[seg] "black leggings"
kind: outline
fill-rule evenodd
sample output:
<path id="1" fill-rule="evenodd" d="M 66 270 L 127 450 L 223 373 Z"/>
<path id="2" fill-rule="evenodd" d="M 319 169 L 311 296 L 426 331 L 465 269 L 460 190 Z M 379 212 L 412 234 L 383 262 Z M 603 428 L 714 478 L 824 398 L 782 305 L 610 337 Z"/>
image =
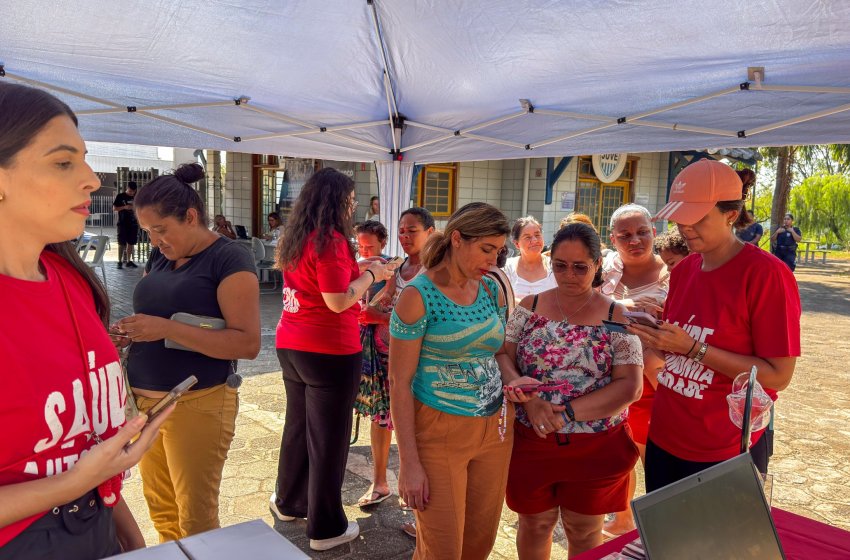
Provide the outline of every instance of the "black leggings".
<path id="1" fill-rule="evenodd" d="M 645 459 L 645 480 L 646 492 L 650 492 L 704 470 L 721 462 L 697 462 L 684 460 L 664 450 L 649 439 L 647 443 Z M 769 453 L 772 453 L 772 438 L 765 432 L 757 443 L 750 448 L 750 453 L 756 466 L 761 473 L 767 473 Z"/>
<path id="2" fill-rule="evenodd" d="M 350 442 L 354 401 L 359 388 L 362 365 L 362 352 L 348 355 L 332 355 L 285 349 L 276 349 L 281 366 L 287 399 L 284 430 L 281 443 L 276 490 L 278 507 L 283 514 L 298 517 L 307 517 L 307 536 L 312 539 L 324 539 L 339 536 L 346 531 L 348 522 L 343 510 L 341 493 Z"/>

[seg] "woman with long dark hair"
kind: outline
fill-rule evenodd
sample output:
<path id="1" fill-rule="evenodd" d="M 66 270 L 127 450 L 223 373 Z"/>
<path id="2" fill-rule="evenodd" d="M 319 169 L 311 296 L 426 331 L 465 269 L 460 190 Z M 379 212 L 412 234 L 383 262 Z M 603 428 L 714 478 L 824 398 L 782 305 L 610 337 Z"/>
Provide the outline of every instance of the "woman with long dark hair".
<path id="1" fill-rule="evenodd" d="M 287 397 L 285 424 L 281 444 L 276 490 L 270 500 L 270 507 L 278 519 L 285 521 L 307 516 L 307 532 L 312 550 L 326 550 L 354 540 L 359 534 L 358 522 L 348 522 L 342 507 L 341 491 L 347 457 L 352 418 L 352 409 L 359 385 L 362 362 L 362 349 L 358 330 L 359 300 L 372 284 L 390 278 L 393 267 L 374 261 L 361 273 L 354 257 L 355 251 L 351 244 L 353 215 L 357 205 L 353 180 L 331 167 L 315 173 L 305 184 L 290 214 L 283 240 L 279 244 L 278 261 L 284 280 L 282 316 L 277 329 L 276 343 Z"/>
<path id="2" fill-rule="evenodd" d="M 134 202 L 140 226 L 148 232 L 153 249 L 143 277 L 136 286 L 133 296 L 134 314 L 119 321 L 117 331 L 132 341 L 127 362 L 129 380 L 140 411 L 146 411 L 191 373 L 200 380 L 176 405 L 174 414 L 162 427 L 163 436 L 140 463 L 145 498 L 161 541 L 175 540 L 219 527 L 218 502 L 223 466 L 234 434 L 238 402 L 238 380 L 234 371 L 235 359 L 255 359 L 260 347 L 259 290 L 253 259 L 241 245 L 208 229 L 205 206 L 192 184 L 204 177 L 204 169 L 198 163 L 182 165 L 172 174 L 162 175 L 140 188 Z M 221 329 L 202 328 L 198 322 L 210 317 L 224 321 Z"/>
<path id="3" fill-rule="evenodd" d="M 126 389 L 116 351 L 106 332 L 111 307 L 105 289 L 67 240 L 81 236 L 89 210 L 91 193 L 99 187 L 99 180 L 85 161 L 86 147 L 78 132 L 76 116 L 67 105 L 44 91 L 16 84 L 0 83 L 0 308 L 8 323 L 0 332 L 0 369 L 4 377 L 4 389 L 0 394 L 0 421 L 5 428 L 0 454 L 0 558 L 101 558 L 145 545 L 141 533 L 120 493 L 122 473 L 137 462 L 155 439 L 164 415 L 143 430 L 145 417 L 125 421 Z M 141 432 L 138 441 L 129 442 Z"/>

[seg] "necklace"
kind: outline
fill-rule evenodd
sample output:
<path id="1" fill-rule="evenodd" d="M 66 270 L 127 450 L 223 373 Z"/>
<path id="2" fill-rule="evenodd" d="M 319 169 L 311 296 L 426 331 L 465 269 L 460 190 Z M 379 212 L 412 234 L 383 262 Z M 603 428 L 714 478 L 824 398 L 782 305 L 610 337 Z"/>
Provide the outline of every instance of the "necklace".
<path id="1" fill-rule="evenodd" d="M 560 302 L 559 293 L 556 288 L 556 303 L 559 310 L 565 322 L 569 323 L 569 317 L 563 310 Z M 573 311 L 571 315 L 574 316 L 580 312 L 589 302 L 593 296 L 593 291 L 592 288 L 590 293 L 586 300 L 574 311 Z"/>

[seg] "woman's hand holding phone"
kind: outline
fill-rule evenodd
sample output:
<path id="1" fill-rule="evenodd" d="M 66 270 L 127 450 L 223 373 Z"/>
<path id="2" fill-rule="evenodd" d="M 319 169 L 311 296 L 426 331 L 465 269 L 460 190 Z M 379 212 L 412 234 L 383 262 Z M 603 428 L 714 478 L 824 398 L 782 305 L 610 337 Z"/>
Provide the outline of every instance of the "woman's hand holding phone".
<path id="1" fill-rule="evenodd" d="M 542 384 L 540 381 L 531 377 L 524 376 L 513 380 L 503 387 L 503 391 L 506 398 L 510 401 L 516 403 L 526 403 L 538 396 L 537 392 L 534 388 Z"/>

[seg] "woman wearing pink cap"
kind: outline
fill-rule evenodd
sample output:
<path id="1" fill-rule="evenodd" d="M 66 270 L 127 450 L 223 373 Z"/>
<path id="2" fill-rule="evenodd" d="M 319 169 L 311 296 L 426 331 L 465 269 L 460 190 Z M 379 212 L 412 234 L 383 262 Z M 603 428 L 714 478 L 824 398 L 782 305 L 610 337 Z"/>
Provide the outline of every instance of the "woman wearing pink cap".
<path id="1" fill-rule="evenodd" d="M 790 382 L 800 350 L 800 299 L 792 272 L 777 258 L 737 239 L 733 226 L 746 226 L 750 218 L 742 211 L 747 194 L 737 173 L 731 167 L 716 161 L 703 160 L 686 167 L 673 181 L 669 202 L 655 218 L 675 221 L 691 252 L 671 273 L 670 288 L 663 315 L 664 323 L 657 329 L 635 324 L 629 329 L 640 337 L 645 347 L 662 351 L 666 364 L 659 376 L 646 452 L 646 490 L 652 491 L 739 454 L 741 431 L 730 421 L 726 398 L 735 377 L 757 365 L 759 381 L 773 400 Z M 766 472 L 770 446 L 762 431 L 753 433 L 751 454 L 760 471 Z"/>

